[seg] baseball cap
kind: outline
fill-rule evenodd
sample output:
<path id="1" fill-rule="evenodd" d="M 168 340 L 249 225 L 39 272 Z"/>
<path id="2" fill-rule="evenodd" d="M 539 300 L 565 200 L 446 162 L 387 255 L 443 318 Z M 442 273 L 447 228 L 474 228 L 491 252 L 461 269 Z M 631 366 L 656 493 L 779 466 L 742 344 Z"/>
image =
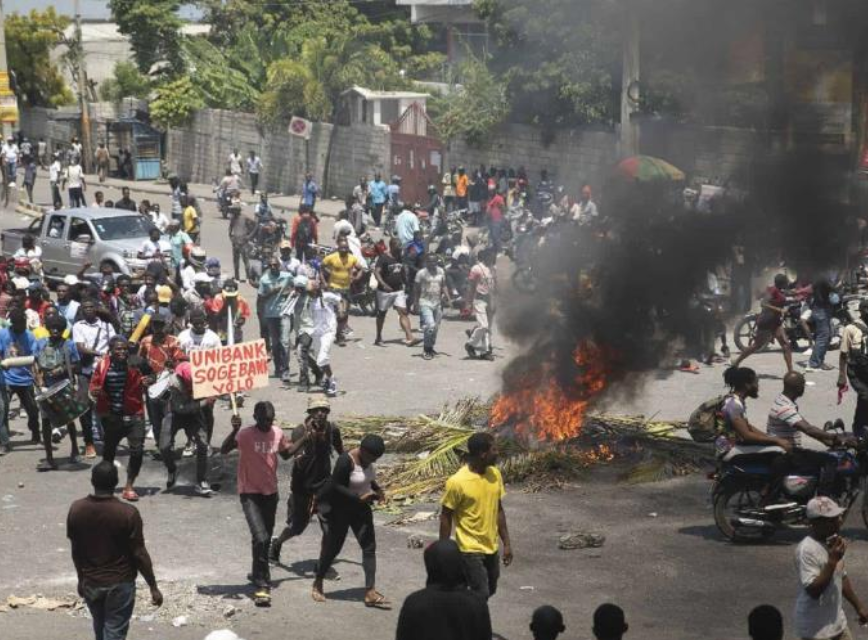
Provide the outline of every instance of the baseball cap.
<path id="1" fill-rule="evenodd" d="M 328 398 L 323 395 L 315 395 L 308 398 L 307 411 L 309 412 L 318 409 L 325 409 L 330 411 L 330 404 Z"/>
<path id="2" fill-rule="evenodd" d="M 836 518 L 844 513 L 845 509 L 839 506 L 835 501 L 828 497 L 824 496 L 819 496 L 811 499 L 807 504 L 806 513 L 808 520 L 823 518 Z"/>
<path id="3" fill-rule="evenodd" d="M 172 290 L 169 286 L 165 285 L 156 286 L 156 290 L 158 298 L 158 302 L 166 304 L 171 302 L 173 296 L 172 294 Z"/>

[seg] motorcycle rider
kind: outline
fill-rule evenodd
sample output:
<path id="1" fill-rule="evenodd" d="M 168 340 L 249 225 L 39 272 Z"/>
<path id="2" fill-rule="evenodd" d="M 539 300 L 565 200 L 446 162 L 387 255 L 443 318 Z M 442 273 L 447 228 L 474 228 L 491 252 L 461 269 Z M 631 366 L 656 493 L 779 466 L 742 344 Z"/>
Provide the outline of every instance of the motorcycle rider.
<path id="1" fill-rule="evenodd" d="M 236 196 L 240 196 L 240 184 L 238 176 L 232 173 L 231 169 L 227 169 L 225 175 L 215 189 L 221 211 L 228 209 L 232 199 Z"/>
<path id="2" fill-rule="evenodd" d="M 840 396 L 847 388 L 847 378 L 857 394 L 856 406 L 852 426 L 853 433 L 861 440 L 868 425 L 868 343 L 868 300 L 862 300 L 859 305 L 859 319 L 845 327 L 840 346 L 838 387 Z"/>
<path id="3" fill-rule="evenodd" d="M 748 348 L 744 351 L 732 362 L 732 366 L 737 368 L 747 357 L 760 350 L 773 339 L 777 339 L 781 346 L 788 373 L 793 371 L 792 349 L 783 326 L 783 317 L 787 310 L 787 304 L 791 301 L 786 292 L 789 287 L 789 280 L 785 274 L 777 274 L 774 279 L 774 284 L 767 289 L 761 304 L 762 310 L 757 318 L 755 335 Z"/>

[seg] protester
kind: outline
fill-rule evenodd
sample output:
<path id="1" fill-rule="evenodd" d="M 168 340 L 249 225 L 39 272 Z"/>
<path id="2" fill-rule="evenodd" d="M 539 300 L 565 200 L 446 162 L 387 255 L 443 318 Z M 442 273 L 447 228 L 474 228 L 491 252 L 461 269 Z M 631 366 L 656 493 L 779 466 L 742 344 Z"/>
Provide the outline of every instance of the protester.
<path id="1" fill-rule="evenodd" d="M 340 302 L 337 320 L 337 342 L 340 347 L 345 343 L 349 306 L 349 294 L 352 283 L 362 277 L 363 271 L 357 258 L 349 252 L 349 246 L 346 238 L 340 238 L 337 244 L 337 250 L 324 258 L 321 267 L 321 279 L 323 287 L 327 288 L 329 292 L 339 296 Z"/>
<path id="2" fill-rule="evenodd" d="M 130 191 L 129 187 L 122 187 L 121 191 L 122 195 L 121 199 L 114 203 L 114 208 L 133 212 L 137 212 L 137 206 L 135 201 L 130 196 Z"/>
<path id="3" fill-rule="evenodd" d="M 500 253 L 502 241 L 502 230 L 504 219 L 504 214 L 505 202 L 501 194 L 496 191 L 490 191 L 486 206 L 486 214 L 489 232 L 489 240 L 491 244 L 491 249 L 494 253 L 494 258 Z"/>
<path id="4" fill-rule="evenodd" d="M 149 325 L 152 332 L 143 338 L 139 345 L 139 355 L 147 364 L 156 380 L 162 373 L 174 371 L 176 365 L 185 360 L 187 356 L 181 347 L 177 337 L 167 332 L 167 323 L 170 315 L 167 309 L 157 309 L 151 317 Z M 153 431 L 154 439 L 159 449 L 160 436 L 164 421 L 169 414 L 168 397 L 164 394 L 155 398 L 149 393 L 146 399 L 148 415 Z"/>
<path id="5" fill-rule="evenodd" d="M 401 257 L 401 247 L 397 238 L 393 237 L 389 239 L 389 251 L 380 254 L 374 266 L 374 275 L 378 285 L 376 296 L 377 315 L 376 320 L 376 336 L 374 344 L 379 346 L 383 345 L 382 332 L 388 310 L 394 307 L 398 315 L 400 326 L 404 333 L 404 343 L 409 346 L 415 344 L 413 337 L 409 316 L 409 302 L 405 291 L 406 273 Z"/>
<path id="6" fill-rule="evenodd" d="M 31 157 L 26 162 L 23 182 L 27 195 L 29 203 L 33 204 L 33 192 L 37 175 L 37 164 L 35 159 Z"/>
<path id="7" fill-rule="evenodd" d="M 442 302 L 445 298 L 447 306 L 452 303 L 446 285 L 445 271 L 438 265 L 436 255 L 428 252 L 425 256 L 425 268 L 417 272 L 414 290 L 415 296 L 414 306 L 419 312 L 424 337 L 423 359 L 430 360 L 436 355 L 435 346 L 442 315 Z"/>
<path id="8" fill-rule="evenodd" d="M 293 276 L 289 273 L 281 271 L 281 264 L 279 258 L 273 257 L 269 259 L 268 270 L 263 274 L 259 284 L 258 295 L 264 302 L 260 321 L 265 325 L 269 337 L 268 341 L 274 366 L 274 376 L 288 384 L 290 371 L 289 364 L 289 354 L 284 351 L 281 329 L 283 313 L 283 308 L 292 289 Z"/>
<path id="9" fill-rule="evenodd" d="M 100 183 L 104 182 L 108 174 L 110 161 L 110 157 L 108 149 L 106 147 L 105 142 L 101 141 L 98 144 L 98 148 L 95 153 L 95 160 L 98 178 Z"/>
<path id="10" fill-rule="evenodd" d="M 84 171 L 80 164 L 79 156 L 74 156 L 63 174 L 61 189 L 68 187 L 69 208 L 85 207 L 87 206 L 84 195 L 87 186 L 84 176 Z"/>
<path id="11" fill-rule="evenodd" d="M 386 183 L 382 180 L 382 176 L 380 172 L 376 172 L 373 179 L 368 185 L 368 192 L 371 200 L 372 208 L 372 216 L 375 228 L 380 228 L 382 223 L 382 216 L 388 193 Z"/>
<path id="12" fill-rule="evenodd" d="M 27 365 L 2 367 L 3 384 L 2 391 L 4 397 L 2 423 L 8 435 L 8 426 L 9 404 L 13 395 L 17 396 L 26 414 L 32 444 L 39 444 L 41 440 L 39 411 L 35 400 L 33 368 Z M 27 328 L 27 320 L 23 309 L 13 309 L 8 315 L 9 325 L 0 329 L 0 359 L 34 356 L 37 350 L 37 342 L 31 330 Z M 8 450 L 8 438 L 6 444 Z"/>
<path id="13" fill-rule="evenodd" d="M 855 592 L 845 567 L 844 558 L 848 546 L 847 542 L 839 533 L 846 510 L 827 497 L 814 497 L 807 503 L 806 513 L 811 533 L 802 540 L 796 548 L 795 559 L 799 589 L 796 600 L 794 618 L 795 635 L 806 640 L 845 640 L 851 637 L 843 607 L 843 598 L 847 599 L 856 612 L 861 625 L 868 624 L 868 611 L 862 603 Z"/>
<path id="14" fill-rule="evenodd" d="M 465 172 L 465 168 L 462 166 L 458 168 L 458 173 L 455 179 L 455 185 L 456 207 L 459 209 L 468 209 L 468 199 L 469 179 Z"/>
<path id="15" fill-rule="evenodd" d="M 55 209 L 61 208 L 63 204 L 61 194 L 63 179 L 63 167 L 58 153 L 55 153 L 51 164 L 49 167 L 49 181 L 51 189 L 52 199 L 52 204 Z"/>
<path id="16" fill-rule="evenodd" d="M 840 346 L 838 386 L 840 394 L 846 389 L 848 379 L 857 395 L 855 411 L 852 424 L 852 429 L 857 438 L 861 439 L 868 428 L 868 300 L 862 300 L 859 304 L 859 319 L 847 325 L 843 332 Z"/>
<path id="17" fill-rule="evenodd" d="M 238 283 L 233 279 L 227 279 L 222 286 L 221 292 L 206 302 L 205 309 L 209 319 L 209 325 L 224 344 L 228 343 L 230 330 L 229 315 L 231 311 L 232 343 L 243 342 L 243 328 L 252 315 L 251 307 L 238 290 Z"/>
<path id="18" fill-rule="evenodd" d="M 482 359 L 493 360 L 491 340 L 491 330 L 494 312 L 494 301 L 496 282 L 492 269 L 495 257 L 490 249 L 485 249 L 479 252 L 477 263 L 471 268 L 468 278 L 467 291 L 464 304 L 467 313 L 473 310 L 476 324 L 473 329 L 469 331 L 469 339 L 465 346 L 468 356 L 472 359 L 478 358 Z"/>
<path id="19" fill-rule="evenodd" d="M 375 501 L 383 501 L 386 495 L 376 481 L 376 472 L 374 464 L 385 452 L 384 440 L 378 435 L 366 434 L 358 447 L 343 453 L 337 458 L 331 478 L 324 488 L 319 492 L 317 500 L 323 531 L 322 547 L 312 591 L 314 602 L 325 602 L 326 598 L 323 592 L 323 580 L 343 546 L 347 533 L 351 528 L 362 551 L 362 564 L 365 576 L 365 591 L 364 602 L 366 607 L 390 609 L 392 604 L 375 588 L 376 568 L 376 543 L 371 505 Z"/>
<path id="20" fill-rule="evenodd" d="M 428 546 L 423 554 L 427 575 L 426 587 L 407 596 L 401 608 L 397 625 L 396 640 L 490 640 L 492 636 L 491 622 L 487 603 L 468 590 L 460 552 L 456 543 L 451 540 L 438 540 Z"/>
<path id="21" fill-rule="evenodd" d="M 756 322 L 756 333 L 749 346 L 737 357 L 732 362 L 732 366 L 737 367 L 748 357 L 766 346 L 771 340 L 776 339 L 780 344 L 788 372 L 793 371 L 792 354 L 792 348 L 782 325 L 789 301 L 786 291 L 789 287 L 788 277 L 782 273 L 775 276 L 774 285 L 768 288 L 762 302 L 762 310 Z"/>
<path id="22" fill-rule="evenodd" d="M 486 600 L 496 593 L 499 573 L 498 535 L 503 543 L 502 563 L 508 567 L 512 562 L 513 556 L 505 513 L 502 503 L 505 491 L 500 472 L 495 466 L 498 451 L 494 438 L 490 433 L 478 432 L 470 436 L 467 444 L 468 461 L 461 469 L 448 479 L 441 505 L 439 536 L 441 540 L 450 538 L 454 524 L 457 543 L 461 552 L 470 589 Z"/>
<path id="23" fill-rule="evenodd" d="M 316 510 L 315 496 L 325 485 L 331 476 L 331 456 L 332 450 L 339 456 L 345 452 L 339 427 L 328 419 L 331 408 L 327 397 L 314 396 L 309 398 L 307 406 L 307 415 L 303 424 L 297 426 L 292 433 L 291 442 L 299 447 L 294 459 L 290 487 L 290 496 L 287 503 L 287 513 L 286 526 L 278 537 L 272 539 L 269 558 L 273 562 L 278 564 L 283 544 L 290 539 L 302 534 L 307 527 L 313 514 Z"/>
<path id="24" fill-rule="evenodd" d="M 312 173 L 308 172 L 305 175 L 301 190 L 300 206 L 303 205 L 308 211 L 313 212 L 315 211 L 316 200 L 320 194 L 320 190 L 317 184 L 314 182 Z"/>
<path id="25" fill-rule="evenodd" d="M 292 246 L 296 252 L 296 258 L 301 262 L 305 262 L 313 258 L 314 254 L 312 245 L 318 244 L 318 235 L 317 222 L 312 214 L 312 210 L 306 206 L 300 206 L 298 215 L 293 220 L 290 235 L 290 239 Z"/>
<path id="26" fill-rule="evenodd" d="M 778 609 L 770 605 L 761 605 L 754 608 L 750 613 L 748 617 L 748 634 L 752 640 L 783 640 L 784 634 L 784 628 L 782 616 Z"/>
<path id="27" fill-rule="evenodd" d="M 249 179 L 251 195 L 255 195 L 258 188 L 260 176 L 263 169 L 262 161 L 261 160 L 254 150 L 250 150 L 246 163 L 247 173 Z"/>
<path id="28" fill-rule="evenodd" d="M 582 225 L 592 224 L 598 220 L 599 214 L 596 203 L 592 200 L 592 188 L 588 185 L 584 185 L 581 190 L 581 197 L 577 205 L 577 210 L 573 217 L 574 221 Z"/>
<path id="29" fill-rule="evenodd" d="M 232 209 L 229 225 L 229 237 L 232 248 L 232 255 L 234 275 L 236 281 L 244 282 L 248 275 L 250 267 L 247 245 L 251 241 L 257 230 L 255 222 L 243 213 L 241 208 Z M 240 274 L 240 267 L 242 260 L 244 265 L 244 273 Z"/>
<path id="30" fill-rule="evenodd" d="M 228 163 L 227 169 L 232 175 L 237 177 L 241 175 L 242 171 L 242 163 L 243 159 L 237 148 L 230 153 L 227 163 Z"/>
<path id="31" fill-rule="evenodd" d="M 139 573 L 149 586 L 152 604 L 157 607 L 163 604 L 163 596 L 158 587 L 150 556 L 145 545 L 142 520 L 137 508 L 121 502 L 113 495 L 118 483 L 118 470 L 110 461 L 103 461 L 92 467 L 91 482 L 95 492 L 89 496 L 76 501 L 70 506 L 66 527 L 78 580 L 78 593 L 84 599 L 90 613 L 96 640 L 124 640 L 127 635 L 136 600 L 136 578 Z"/>
<path id="32" fill-rule="evenodd" d="M 594 635 L 597 640 L 621 640 L 627 632 L 629 628 L 625 620 L 625 615 L 622 609 L 616 605 L 607 603 L 599 606 L 594 612 L 593 623 L 593 631 Z"/>
<path id="33" fill-rule="evenodd" d="M 192 239 L 194 243 L 198 243 L 200 236 L 200 224 L 199 215 L 196 208 L 196 200 L 193 196 L 188 196 L 182 212 L 183 230 Z"/>

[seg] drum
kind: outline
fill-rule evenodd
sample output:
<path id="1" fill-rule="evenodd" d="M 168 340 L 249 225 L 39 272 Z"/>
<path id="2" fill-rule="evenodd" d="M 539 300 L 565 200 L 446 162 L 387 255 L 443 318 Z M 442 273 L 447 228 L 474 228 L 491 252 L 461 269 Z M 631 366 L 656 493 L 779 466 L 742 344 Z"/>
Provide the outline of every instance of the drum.
<path id="1" fill-rule="evenodd" d="M 163 370 L 159 375 L 154 383 L 148 387 L 147 392 L 149 398 L 153 400 L 158 400 L 165 397 L 169 389 L 169 386 L 173 373 L 167 370 Z"/>
<path id="2" fill-rule="evenodd" d="M 75 388 L 71 385 L 69 380 L 64 380 L 55 384 L 36 396 L 37 403 L 43 415 L 50 421 L 52 428 L 58 428 L 76 420 L 90 409 L 90 405 L 80 400 L 77 396 Z"/>

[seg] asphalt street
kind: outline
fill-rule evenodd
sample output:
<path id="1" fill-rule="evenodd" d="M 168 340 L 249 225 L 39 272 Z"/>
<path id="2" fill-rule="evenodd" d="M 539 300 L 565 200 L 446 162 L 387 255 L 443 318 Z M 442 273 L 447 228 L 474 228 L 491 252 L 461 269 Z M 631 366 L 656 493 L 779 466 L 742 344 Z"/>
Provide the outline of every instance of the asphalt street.
<path id="1" fill-rule="evenodd" d="M 532 609 L 547 602 L 564 611 L 568 638 L 590 638 L 591 612 L 604 601 L 616 602 L 625 609 L 631 628 L 628 639 L 746 638 L 746 613 L 758 603 L 773 603 L 782 610 L 789 626 L 797 586 L 791 554 L 803 531 L 787 531 L 765 546 L 734 546 L 722 541 L 714 527 L 708 499 L 709 482 L 701 475 L 636 487 L 617 481 L 622 470 L 613 465 L 599 469 L 561 491 L 529 493 L 512 486 L 505 501 L 517 560 L 503 572 L 500 590 L 490 603 L 495 632 L 508 640 L 531 638 L 527 627 Z M 257 611 L 248 600 L 249 536 L 236 496 L 223 494 L 206 501 L 183 488 L 168 496 L 160 493 L 166 474 L 159 463 L 147 459 L 139 483 L 146 540 L 168 600 L 160 613 L 140 601 L 130 639 L 200 640 L 211 630 L 229 626 L 244 638 L 294 638 L 315 640 L 353 637 L 379 640 L 393 637 L 398 608 L 405 595 L 425 585 L 421 550 L 408 548 L 407 537 L 415 533 L 430 541 L 436 536 L 436 520 L 400 526 L 384 526 L 396 516 L 378 514 L 378 587 L 397 605 L 391 613 L 363 608 L 360 553 L 354 541 L 348 541 L 337 568 L 342 579 L 325 584 L 330 603 L 316 605 L 309 597 L 313 565 L 320 537 L 315 527 L 284 547 L 285 566 L 274 569 L 274 607 Z M 499 388 L 499 372 L 515 349 L 495 336 L 495 362 L 471 361 L 463 353 L 465 321 L 446 319 L 437 348 L 444 354 L 429 363 L 421 359 L 421 349 L 401 346 L 396 317 L 387 320 L 387 347 L 373 347 L 374 319 L 353 317 L 354 338 L 332 352 L 341 394 L 333 402 L 335 419 L 351 414 L 407 415 L 437 411 L 444 404 L 469 395 L 488 397 Z M 38 448 L 20 443 L 0 464 L 0 604 L 10 594 L 63 596 L 75 591 L 75 576 L 64 531 L 68 505 L 89 492 L 87 469 L 37 474 Z M 722 363 L 693 374 L 663 368 L 608 400 L 606 411 L 683 420 L 701 401 L 723 392 Z M 88 638 L 89 622 L 80 612 L 20 610 L 0 613 L 0 637 L 11 640 Z M 835 371 L 813 374 L 800 407 L 811 422 L 853 416 L 853 394 L 837 407 Z M 748 406 L 750 421 L 759 425 L 780 387 L 783 359 L 772 351 L 746 361 L 761 373 L 761 396 Z M 853 542 L 846 557 L 856 589 L 868 597 L 866 530 L 855 513 L 844 532 Z M 210 202 L 205 205 L 204 247 L 228 269 L 232 263 L 225 223 Z M 301 420 L 306 397 L 275 384 L 252 395 L 274 401 L 282 421 Z M 607 535 L 602 549 L 564 552 L 556 547 L 559 535 L 579 528 Z M 229 411 L 218 408 L 215 440 L 221 439 L 229 429 Z M 143 185 L 163 192 L 146 194 L 168 211 L 168 190 L 165 186 Z M 0 228 L 20 226 L 20 215 L 8 211 L 0 214 Z M 20 418 L 11 425 L 21 443 L 26 426 Z M 37 200 L 48 201 L 47 182 L 37 184 Z M 212 473 L 236 459 L 212 458 Z M 175 628 L 170 621 L 181 614 L 187 617 L 186 625 Z M 330 238 L 331 218 L 325 217 L 321 233 Z M 106 185 L 107 198 L 118 199 L 120 190 Z M 277 198 L 277 204 L 295 205 L 297 198 Z M 325 213 L 337 211 L 336 203 L 322 203 Z M 281 488 L 287 487 L 288 466 L 283 466 Z M 237 609 L 228 619 L 222 614 L 229 604 Z M 248 286 L 241 291 L 252 302 L 255 293 Z M 434 506 L 420 505 L 420 510 L 434 512 Z M 837 365 L 836 351 L 826 361 Z M 193 481 L 185 474 L 182 486 Z"/>

